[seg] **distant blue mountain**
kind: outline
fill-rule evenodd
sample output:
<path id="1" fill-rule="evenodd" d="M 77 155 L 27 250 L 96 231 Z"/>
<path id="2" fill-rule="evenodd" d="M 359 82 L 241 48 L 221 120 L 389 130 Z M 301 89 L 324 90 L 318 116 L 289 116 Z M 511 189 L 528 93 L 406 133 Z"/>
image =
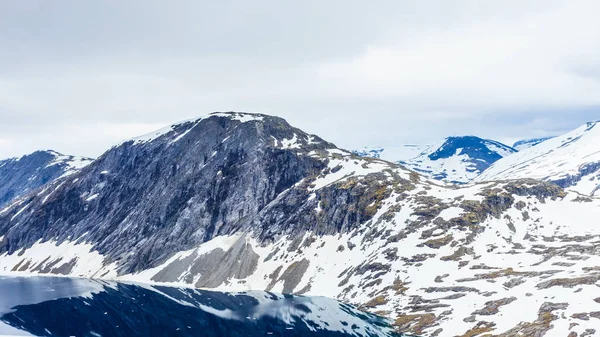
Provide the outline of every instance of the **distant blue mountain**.
<path id="1" fill-rule="evenodd" d="M 483 139 L 475 136 L 464 136 L 460 137 L 447 137 L 440 146 L 433 146 L 416 157 L 407 161 L 399 162 L 434 179 L 457 183 L 466 183 L 478 175 L 498 160 L 513 153 L 517 152 L 517 150 L 509 146 L 494 140 Z"/>
<path id="2" fill-rule="evenodd" d="M 482 171 L 498 160 L 511 153 L 517 152 L 515 149 L 502 143 L 496 141 L 484 139 L 474 136 L 463 136 L 461 137 L 448 137 L 443 145 L 434 152 L 428 155 L 429 159 L 434 160 L 447 159 L 457 155 L 466 155 L 470 157 L 477 170 Z"/>
<path id="3" fill-rule="evenodd" d="M 358 156 L 363 157 L 368 157 L 380 159 L 382 154 L 384 150 L 383 148 L 379 148 L 375 149 L 371 149 L 357 150 L 353 150 L 352 153 Z"/>

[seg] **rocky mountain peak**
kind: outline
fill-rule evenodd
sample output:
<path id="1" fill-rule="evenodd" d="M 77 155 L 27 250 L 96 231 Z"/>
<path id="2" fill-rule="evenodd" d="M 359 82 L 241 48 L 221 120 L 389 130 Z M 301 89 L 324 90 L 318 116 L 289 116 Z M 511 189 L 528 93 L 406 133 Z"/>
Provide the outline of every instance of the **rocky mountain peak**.
<path id="1" fill-rule="evenodd" d="M 362 159 L 336 147 L 320 138 L 293 127 L 281 118 L 264 115 L 240 113 L 215 113 L 202 118 L 175 124 L 150 134 L 120 143 L 109 150 L 82 171 L 51 185 L 43 192 L 29 197 L 20 204 L 5 210 L 0 215 L 0 233 L 10 227 L 4 241 L 0 243 L 0 251 L 13 252 L 20 247 L 33 245 L 39 238 L 64 242 L 75 237 L 96 243 L 97 249 L 121 264 L 123 271 L 139 270 L 161 262 L 178 250 L 196 246 L 217 236 L 241 232 L 259 232 L 261 238 L 268 240 L 277 235 L 293 233 L 320 224 L 316 211 L 321 197 L 316 191 L 340 180 L 376 173 L 372 182 L 390 179 L 381 173 L 382 168 L 401 170 L 391 163 Z M 350 201 L 350 192 L 359 195 L 366 192 L 371 184 L 354 187 L 349 185 L 347 191 L 330 195 L 341 199 L 322 207 L 333 214 L 321 231 L 332 232 L 357 225 L 373 214 L 364 211 L 368 204 L 340 213 L 336 205 L 340 202 L 356 203 L 360 201 L 355 194 Z"/>
<path id="2" fill-rule="evenodd" d="M 203 137 L 204 135 L 195 131 L 201 122 L 203 126 L 209 121 L 213 122 L 222 129 L 223 141 L 228 141 L 232 135 L 244 133 L 243 137 L 249 138 L 260 139 L 262 144 L 269 147 L 302 151 L 308 151 L 329 148 L 336 148 L 333 144 L 326 142 L 317 136 L 308 134 L 301 130 L 291 126 L 285 119 L 279 117 L 256 113 L 236 112 L 214 112 L 209 115 L 176 123 L 145 135 L 122 142 L 116 146 L 126 145 L 138 145 L 161 139 L 168 139 L 171 145 L 181 140 L 188 141 L 195 137 Z"/>

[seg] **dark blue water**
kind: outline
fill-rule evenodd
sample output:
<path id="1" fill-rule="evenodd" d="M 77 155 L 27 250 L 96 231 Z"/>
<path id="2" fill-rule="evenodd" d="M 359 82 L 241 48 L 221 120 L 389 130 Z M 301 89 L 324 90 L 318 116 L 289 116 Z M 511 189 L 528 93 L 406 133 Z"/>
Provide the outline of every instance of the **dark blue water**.
<path id="1" fill-rule="evenodd" d="M 0 277 L 0 335 L 71 336 L 238 336 L 250 337 L 255 336 L 322 336 L 333 337 L 356 336 L 396 336 L 386 320 L 360 311 L 352 307 L 327 298 L 282 295 L 264 292 L 228 293 L 159 286 L 139 285 L 79 279 L 40 277 L 25 278 L 17 277 Z"/>

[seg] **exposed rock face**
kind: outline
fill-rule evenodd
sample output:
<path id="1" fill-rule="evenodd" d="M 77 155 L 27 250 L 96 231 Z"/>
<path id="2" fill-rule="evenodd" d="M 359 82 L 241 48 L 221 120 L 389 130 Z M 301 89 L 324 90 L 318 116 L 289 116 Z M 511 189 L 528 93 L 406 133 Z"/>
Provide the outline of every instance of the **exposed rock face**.
<path id="1" fill-rule="evenodd" d="M 18 158 L 0 160 L 0 210 L 9 202 L 17 197 L 24 195 L 60 177 L 71 174 L 82 168 L 90 163 L 93 159 L 87 158 L 70 156 L 66 156 L 53 151 L 38 151 L 31 154 Z"/>
<path id="2" fill-rule="evenodd" d="M 587 177 L 590 181 L 594 181 L 598 176 L 594 177 L 595 174 L 600 171 L 600 161 L 596 162 L 589 162 L 581 165 L 576 173 L 562 177 L 558 179 L 554 179 L 553 182 L 561 187 L 566 188 L 577 185 L 581 181 Z M 596 192 L 600 187 L 596 185 L 591 191 L 590 195 L 595 195 Z"/>
<path id="3" fill-rule="evenodd" d="M 252 229 L 259 213 L 285 191 L 303 179 L 318 174 L 326 167 L 326 163 L 318 158 L 326 149 L 335 149 L 333 145 L 292 127 L 281 118 L 255 115 L 247 123 L 228 116 L 215 115 L 208 118 L 176 125 L 171 130 L 151 141 L 133 140 L 114 147 L 99 158 L 82 173 L 72 175 L 58 184 L 50 186 L 47 192 L 31 197 L 23 204 L 29 207 L 15 218 L 19 210 L 16 206 L 0 217 L 0 233 L 6 232 L 0 251 L 12 253 L 41 239 L 60 242 L 86 234 L 85 240 L 96 243 L 99 253 L 110 257 L 111 262 L 119 261 L 123 272 L 139 271 L 162 262 L 175 252 L 191 248 L 216 236 Z M 310 195 L 305 190 L 289 195 L 287 204 L 296 211 Z M 282 219 L 292 212 L 281 202 L 276 205 L 284 208 L 280 213 L 274 205 L 265 217 Z M 286 147 L 298 147 L 297 151 L 289 151 Z M 270 228 L 275 233 L 281 232 L 279 228 Z M 313 150 L 316 157 L 308 155 Z"/>
<path id="4" fill-rule="evenodd" d="M 188 283 L 194 284 L 196 287 L 205 288 L 215 288 L 226 282 L 230 278 L 242 279 L 251 275 L 256 269 L 259 257 L 246 242 L 243 236 L 227 251 L 217 248 L 204 255 L 200 255 L 195 252 L 191 255 L 185 258 L 171 262 L 168 266 L 152 277 L 152 281 L 161 282 L 175 282 L 182 278 Z"/>
<path id="5" fill-rule="evenodd" d="M 0 213 L 0 271 L 49 273 L 122 280 L 173 282 L 225 290 L 253 289 L 334 297 L 392 318 L 398 331 L 426 336 L 529 336 L 591 334 L 599 310 L 593 309 L 600 279 L 600 237 L 595 220 L 600 217 L 600 200 L 591 196 L 582 201 L 579 195 L 553 184 L 530 179 L 496 181 L 458 187 L 437 183 L 395 164 L 374 158 L 362 158 L 291 126 L 279 118 L 255 114 L 221 113 L 179 124 L 115 146 L 83 170 L 46 186 L 44 191 L 28 195 Z"/>

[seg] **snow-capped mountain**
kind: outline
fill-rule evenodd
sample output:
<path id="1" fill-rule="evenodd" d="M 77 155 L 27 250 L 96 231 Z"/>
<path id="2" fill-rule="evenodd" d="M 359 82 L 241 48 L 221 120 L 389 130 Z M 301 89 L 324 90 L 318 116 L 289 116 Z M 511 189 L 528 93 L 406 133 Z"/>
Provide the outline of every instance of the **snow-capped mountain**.
<path id="1" fill-rule="evenodd" d="M 438 183 L 400 165 L 378 159 L 360 157 L 294 127 L 281 118 L 257 114 L 219 113 L 177 124 L 154 133 L 116 145 L 84 169 L 49 185 L 0 210 L 0 272 L 15 274 L 24 273 L 53 274 L 147 282 L 157 282 L 225 290 L 258 290 L 332 297 L 391 318 L 397 331 L 424 336 L 547 336 L 588 335 L 597 328 L 600 236 L 596 221 L 600 215 L 600 199 L 566 191 L 555 184 L 528 179 L 489 182 L 459 186 Z M 458 140 L 429 153 L 435 160 L 462 154 L 469 142 Z M 485 149 L 469 152 L 469 158 L 490 159 L 512 150 L 484 140 Z"/>
<path id="2" fill-rule="evenodd" d="M 531 178 L 554 182 L 562 187 L 572 189 L 586 195 L 594 195 L 600 188 L 600 127 L 597 122 L 589 122 L 567 134 L 547 140 L 533 147 L 523 150 L 516 154 L 498 161 L 474 181 L 502 180 L 520 178 Z"/>
<path id="3" fill-rule="evenodd" d="M 417 156 L 431 147 L 431 145 L 426 145 L 407 144 L 399 146 L 373 147 L 366 147 L 360 150 L 351 151 L 355 154 L 362 157 L 369 157 L 374 158 L 381 159 L 393 162 L 406 161 L 411 159 Z"/>
<path id="4" fill-rule="evenodd" d="M 427 149 L 414 158 L 404 161 L 399 162 L 416 171 L 434 179 L 455 183 L 466 183 L 477 176 L 495 162 L 500 159 L 518 151 L 511 147 L 496 141 L 481 138 L 473 136 L 465 136 L 461 137 L 448 137 L 440 144 L 432 146 Z"/>
<path id="5" fill-rule="evenodd" d="M 32 191 L 41 186 L 58 178 L 72 174 L 90 163 L 93 160 L 89 158 L 64 155 L 54 151 L 49 150 L 47 151 L 38 151 L 22 157 L 0 160 L 0 207 L 17 197 Z"/>
<path id="6" fill-rule="evenodd" d="M 356 150 L 352 151 L 352 153 L 358 156 L 363 157 L 367 157 L 372 158 L 381 159 L 382 155 L 385 150 L 384 148 L 365 148 L 361 150 Z"/>
<path id="7" fill-rule="evenodd" d="M 554 138 L 554 136 L 550 137 L 535 138 L 520 140 L 514 143 L 512 147 L 517 150 L 520 151 L 537 145 L 547 140 Z"/>

